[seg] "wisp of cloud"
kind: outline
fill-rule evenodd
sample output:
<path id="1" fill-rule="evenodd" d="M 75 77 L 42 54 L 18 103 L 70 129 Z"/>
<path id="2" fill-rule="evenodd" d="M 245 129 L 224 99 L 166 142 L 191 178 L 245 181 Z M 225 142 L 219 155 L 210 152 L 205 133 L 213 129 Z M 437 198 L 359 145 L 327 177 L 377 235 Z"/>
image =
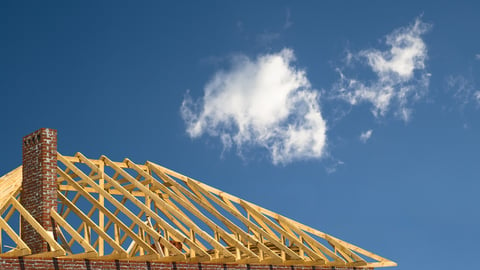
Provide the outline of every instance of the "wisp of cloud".
<path id="1" fill-rule="evenodd" d="M 359 138 L 362 143 L 366 143 L 370 138 L 372 135 L 373 131 L 374 130 L 370 129 L 366 131 L 361 133 L 359 137 Z"/>
<path id="2" fill-rule="evenodd" d="M 375 75 L 377 79 L 366 82 L 347 76 L 340 68 L 340 82 L 336 85 L 335 89 L 339 97 L 354 105 L 364 102 L 368 102 L 373 106 L 372 111 L 375 117 L 383 116 L 390 110 L 393 105 L 396 109 L 394 113 L 407 122 L 410 117 L 409 101 L 414 101 L 420 98 L 428 88 L 430 74 L 425 71 L 426 66 L 425 62 L 427 58 L 427 47 L 421 36 L 431 28 L 429 24 L 423 23 L 420 19 L 416 19 L 414 23 L 406 27 L 401 27 L 385 37 L 385 43 L 391 49 L 383 51 L 373 48 L 364 50 L 352 55 L 348 58 L 359 60 L 368 66 Z"/>
<path id="3" fill-rule="evenodd" d="M 318 91 L 312 88 L 305 71 L 294 65 L 295 57 L 292 49 L 284 49 L 277 53 L 266 54 L 253 59 L 243 56 L 235 57 L 229 69 L 216 72 L 212 79 L 205 85 L 203 98 L 194 101 L 187 92 L 181 107 L 181 114 L 186 124 L 187 132 L 190 137 L 196 138 L 204 134 L 219 138 L 226 149 L 234 146 L 240 154 L 246 149 L 253 147 L 261 147 L 268 151 L 274 164 L 286 164 L 296 160 L 318 158 L 322 157 L 326 143 L 326 122 L 322 116 L 318 102 Z"/>

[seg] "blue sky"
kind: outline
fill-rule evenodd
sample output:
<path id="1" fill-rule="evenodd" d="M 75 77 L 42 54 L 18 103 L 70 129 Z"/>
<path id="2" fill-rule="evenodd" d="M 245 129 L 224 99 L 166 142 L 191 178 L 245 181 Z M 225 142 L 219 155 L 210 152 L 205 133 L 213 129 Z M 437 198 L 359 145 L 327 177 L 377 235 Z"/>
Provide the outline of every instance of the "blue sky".
<path id="1" fill-rule="evenodd" d="M 188 175 L 396 261 L 401 269 L 425 269 L 476 268 L 480 235 L 479 157 L 480 149 L 480 70 L 479 5 L 473 1 L 373 1 L 237 2 L 229 1 L 185 2 L 77 2 L 1 1 L 0 6 L 0 115 L 1 133 L 0 176 L 21 164 L 21 137 L 41 127 L 56 128 L 59 133 L 59 152 L 69 156 L 78 151 L 93 159 L 105 154 L 115 161 L 127 157 L 139 163 L 150 160 Z"/>

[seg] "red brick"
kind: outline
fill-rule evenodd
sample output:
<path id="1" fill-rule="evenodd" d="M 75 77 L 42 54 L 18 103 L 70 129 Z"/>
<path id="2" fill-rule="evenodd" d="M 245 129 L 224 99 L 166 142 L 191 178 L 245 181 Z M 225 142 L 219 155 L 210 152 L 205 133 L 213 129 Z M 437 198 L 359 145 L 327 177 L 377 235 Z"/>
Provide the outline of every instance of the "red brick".
<path id="1" fill-rule="evenodd" d="M 237 270 L 258 269 L 281 270 L 351 270 L 355 268 L 333 267 L 292 266 L 258 265 L 241 265 L 207 264 L 171 263 L 149 262 L 117 261 L 92 260 L 72 259 L 51 259 L 29 258 L 0 258 L 0 269 L 5 270 L 54 270 L 58 269 L 65 270 L 121 270 L 141 270 L 145 269 L 152 270 L 177 270 L 181 269 L 198 270 Z M 363 268 L 356 268 L 357 269 L 365 269 Z"/>

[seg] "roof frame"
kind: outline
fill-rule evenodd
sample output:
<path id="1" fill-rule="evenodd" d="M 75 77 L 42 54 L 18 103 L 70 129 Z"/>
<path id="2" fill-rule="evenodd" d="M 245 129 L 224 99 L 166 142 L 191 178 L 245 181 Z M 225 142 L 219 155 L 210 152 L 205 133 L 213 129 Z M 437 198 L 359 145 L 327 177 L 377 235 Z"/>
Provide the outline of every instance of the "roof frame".
<path id="1" fill-rule="evenodd" d="M 117 163 L 102 155 L 99 159 L 89 159 L 79 152 L 74 156 L 64 156 L 58 153 L 57 180 L 57 195 L 61 207 L 51 209 L 50 215 L 54 223 L 55 234 L 45 230 L 16 199 L 21 191 L 22 170 L 21 166 L 0 178 L 0 229 L 6 233 L 15 247 L 5 253 L 0 248 L 0 257 L 30 256 L 35 257 L 106 259 L 128 260 L 146 260 L 164 262 L 178 262 L 239 263 L 371 268 L 376 267 L 397 266 L 394 262 L 354 245 L 205 184 L 201 182 L 149 161 L 144 164 L 137 164 L 128 159 Z M 50 251 L 34 255 L 19 235 L 19 228 L 9 225 L 10 217 L 17 212 L 49 243 Z M 93 206 L 86 209 L 82 202 L 88 202 Z M 74 215 L 79 222 L 72 222 L 70 215 Z M 318 239 L 331 245 L 322 244 Z"/>

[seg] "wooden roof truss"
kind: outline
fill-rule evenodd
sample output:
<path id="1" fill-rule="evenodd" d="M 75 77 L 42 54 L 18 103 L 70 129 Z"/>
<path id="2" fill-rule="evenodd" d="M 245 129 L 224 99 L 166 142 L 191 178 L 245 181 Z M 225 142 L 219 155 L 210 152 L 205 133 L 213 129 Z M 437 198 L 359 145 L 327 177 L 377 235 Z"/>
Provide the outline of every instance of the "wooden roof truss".
<path id="1" fill-rule="evenodd" d="M 334 237 L 207 185 L 203 183 L 151 162 L 139 165 L 126 158 L 123 162 L 115 162 L 104 156 L 97 160 L 89 159 L 80 153 L 71 157 L 58 154 L 58 208 L 51 210 L 51 217 L 55 225 L 54 233 L 45 230 L 19 203 L 21 188 L 21 167 L 0 178 L 0 225 L 3 235 L 7 235 L 13 246 L 0 245 L 0 257 L 23 256 L 162 261 L 248 264 L 315 265 L 324 266 L 377 267 L 395 266 L 396 263 Z M 50 252 L 32 255 L 30 249 L 19 237 L 18 218 L 15 222 L 13 216 L 24 217 L 49 244 Z"/>

